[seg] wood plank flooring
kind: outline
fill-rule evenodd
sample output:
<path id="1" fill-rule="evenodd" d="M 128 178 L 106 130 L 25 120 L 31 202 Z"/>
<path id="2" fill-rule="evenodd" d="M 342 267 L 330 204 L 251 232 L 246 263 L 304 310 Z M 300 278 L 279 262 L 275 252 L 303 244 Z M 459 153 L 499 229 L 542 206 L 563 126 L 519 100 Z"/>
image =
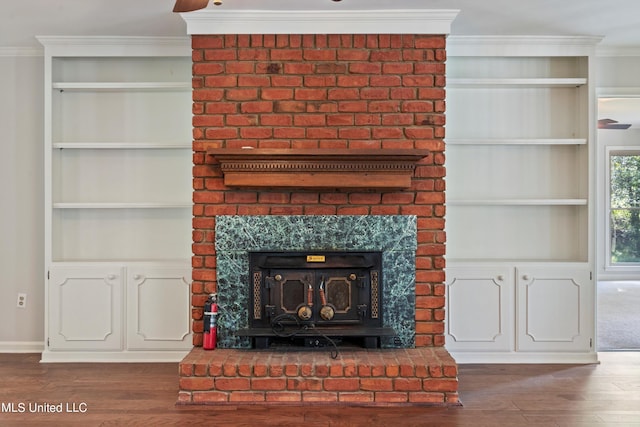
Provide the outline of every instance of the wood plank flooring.
<path id="1" fill-rule="evenodd" d="M 601 363 L 592 365 L 460 365 L 459 370 L 461 407 L 399 407 L 377 408 L 323 406 L 290 406 L 268 407 L 260 405 L 226 406 L 176 406 L 178 387 L 178 364 L 40 364 L 38 354 L 0 354 L 0 426 L 7 426 L 190 426 L 205 425 L 244 426 L 302 426 L 306 427 L 335 426 L 433 426 L 438 427 L 465 426 L 484 427 L 561 426 L 598 427 L 613 426 L 640 427 L 640 352 L 600 353 Z M 49 404 L 48 409 L 62 408 L 63 413 L 43 412 L 43 404 Z"/>

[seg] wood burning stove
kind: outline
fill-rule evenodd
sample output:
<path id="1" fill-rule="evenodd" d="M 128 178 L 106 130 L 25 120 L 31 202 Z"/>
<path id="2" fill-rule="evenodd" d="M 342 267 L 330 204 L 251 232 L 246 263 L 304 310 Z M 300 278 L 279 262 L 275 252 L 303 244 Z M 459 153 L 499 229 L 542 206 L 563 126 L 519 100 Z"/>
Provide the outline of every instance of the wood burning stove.
<path id="1" fill-rule="evenodd" d="M 393 329 L 383 327 L 382 257 L 380 252 L 250 252 L 249 256 L 250 268 L 249 328 L 239 331 L 237 335 L 253 337 L 254 348 L 269 348 L 272 344 L 303 345 L 309 347 L 320 347 L 332 342 L 355 344 L 368 348 L 379 348 L 381 336 L 395 336 Z"/>

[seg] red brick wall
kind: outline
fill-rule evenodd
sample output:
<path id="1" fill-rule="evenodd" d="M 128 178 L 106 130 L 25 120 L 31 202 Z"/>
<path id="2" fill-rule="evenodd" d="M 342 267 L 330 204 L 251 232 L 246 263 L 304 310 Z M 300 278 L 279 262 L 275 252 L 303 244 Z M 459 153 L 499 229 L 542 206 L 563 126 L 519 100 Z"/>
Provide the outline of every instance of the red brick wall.
<path id="1" fill-rule="evenodd" d="M 418 219 L 418 248 L 416 262 L 416 346 L 444 346 L 444 228 L 445 176 L 444 159 L 445 89 L 445 36 L 405 35 L 212 35 L 193 37 L 193 133 L 194 143 L 193 295 L 194 345 L 202 345 L 202 306 L 207 294 L 216 289 L 216 263 L 214 245 L 214 215 L 416 215 Z M 220 169 L 206 154 L 207 148 L 219 147 L 238 148 L 244 146 L 267 148 L 342 148 L 429 149 L 432 153 L 417 165 L 412 187 L 405 191 L 382 192 L 367 191 L 241 190 L 224 187 Z"/>

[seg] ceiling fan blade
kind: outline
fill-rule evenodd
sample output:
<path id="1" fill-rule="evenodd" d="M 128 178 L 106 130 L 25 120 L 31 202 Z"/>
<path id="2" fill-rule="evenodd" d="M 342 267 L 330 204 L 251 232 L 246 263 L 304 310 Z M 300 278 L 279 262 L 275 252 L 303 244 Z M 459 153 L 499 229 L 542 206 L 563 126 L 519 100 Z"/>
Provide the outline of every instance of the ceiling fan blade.
<path id="1" fill-rule="evenodd" d="M 188 12 L 206 8 L 209 0 L 177 0 L 173 9 L 173 12 Z"/>
<path id="2" fill-rule="evenodd" d="M 627 129 L 632 126 L 630 125 L 632 124 L 623 124 L 618 122 L 618 121 L 610 119 L 601 119 L 599 120 L 598 121 L 598 128 L 601 129 L 617 129 L 622 130 Z"/>
<path id="3" fill-rule="evenodd" d="M 618 123 L 618 121 L 612 119 L 606 118 L 602 119 L 599 119 L 598 121 L 598 125 L 602 125 L 602 126 L 611 124 Z"/>
<path id="4" fill-rule="evenodd" d="M 621 130 L 625 130 L 631 127 L 631 124 L 608 124 L 610 125 L 599 126 L 600 129 L 608 129 Z"/>

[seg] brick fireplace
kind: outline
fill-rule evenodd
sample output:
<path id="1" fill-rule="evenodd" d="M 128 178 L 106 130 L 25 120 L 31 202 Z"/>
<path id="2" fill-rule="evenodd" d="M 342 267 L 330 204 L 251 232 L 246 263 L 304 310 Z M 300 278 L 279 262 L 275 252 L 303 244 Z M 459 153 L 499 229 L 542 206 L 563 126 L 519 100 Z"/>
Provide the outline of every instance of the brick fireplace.
<path id="1" fill-rule="evenodd" d="M 251 403 L 435 404 L 457 404 L 457 366 L 444 348 L 445 186 L 444 148 L 446 35 L 350 34 L 206 35 L 193 35 L 193 160 L 193 266 L 192 309 L 194 349 L 180 364 L 180 403 Z M 252 350 L 245 340 L 233 332 L 248 325 L 248 295 L 241 295 L 241 282 L 248 281 L 248 251 L 254 250 L 375 250 L 382 251 L 389 307 L 386 323 L 398 330 L 398 336 L 379 349 L 345 349 L 335 361 L 322 352 Z M 249 173 L 250 182 L 230 184 L 215 152 L 237 150 L 305 151 L 309 156 L 324 150 L 350 150 L 385 153 L 400 150 L 423 153 L 411 168 L 408 185 L 358 184 L 373 172 L 347 166 L 346 176 L 357 177 L 350 182 L 330 177 L 327 186 L 312 173 L 315 184 L 307 185 L 302 172 L 292 172 L 272 187 L 261 183 L 262 168 Z M 220 303 L 220 339 L 217 351 L 202 351 L 203 306 L 208 293 L 218 292 Z"/>

